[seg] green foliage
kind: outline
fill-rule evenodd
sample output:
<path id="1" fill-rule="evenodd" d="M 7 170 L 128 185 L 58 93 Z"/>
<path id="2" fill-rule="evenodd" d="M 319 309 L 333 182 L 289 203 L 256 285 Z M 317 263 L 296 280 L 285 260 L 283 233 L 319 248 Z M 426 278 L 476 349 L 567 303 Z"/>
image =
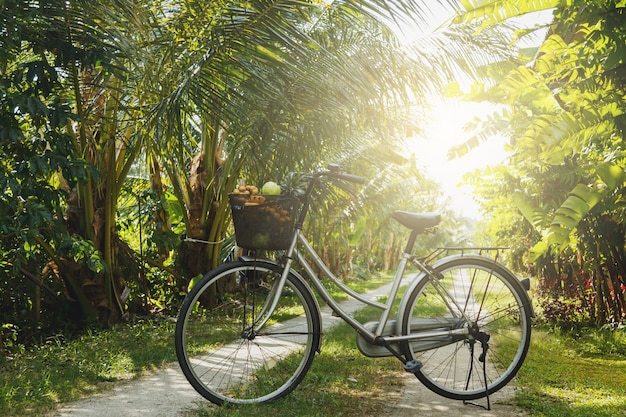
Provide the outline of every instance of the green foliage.
<path id="1" fill-rule="evenodd" d="M 494 116 L 502 120 L 495 125 L 505 127 L 500 131 L 510 138 L 511 155 L 508 166 L 489 179 L 485 191 L 495 186 L 511 197 L 506 198 L 508 207 L 522 213 L 526 220 L 526 226 L 510 224 L 524 222 L 520 216 L 507 219 L 497 212 L 493 221 L 518 234 L 514 237 L 526 244 L 526 255 L 518 261 L 518 266 L 528 262 L 530 272 L 540 276 L 540 290 L 555 310 L 550 315 L 564 321 L 563 312 L 582 310 L 569 316 L 573 321 L 584 317 L 599 324 L 622 321 L 626 315 L 625 289 L 622 269 L 613 267 L 622 263 L 625 251 L 622 239 L 611 239 L 612 244 L 607 244 L 607 236 L 622 233 L 621 227 L 608 232 L 602 224 L 624 218 L 625 159 L 623 117 L 626 112 L 623 46 L 626 39 L 626 28 L 623 17 L 624 9 L 616 2 L 599 3 L 582 0 L 560 2 L 554 13 L 554 20 L 532 61 L 502 74 L 492 88 L 481 90 L 474 96 L 495 101 L 507 106 L 507 110 Z M 537 3 L 536 8 L 540 9 L 545 5 Z"/>
<path id="2" fill-rule="evenodd" d="M 421 210 L 432 207 L 438 192 L 399 156 L 396 141 L 419 130 L 409 105 L 424 106 L 424 97 L 443 86 L 453 75 L 489 58 L 490 52 L 469 56 L 467 50 L 479 51 L 485 39 L 448 32 L 408 49 L 401 48 L 391 23 L 425 24 L 426 5 L 423 1 L 301 2 L 270 3 L 263 1 L 191 1 L 160 2 L 121 0 L 24 2 L 9 0 L 0 3 L 0 19 L 7 29 L 0 32 L 0 186 L 4 190 L 0 200 L 0 309 L 3 325 L 23 336 L 20 343 L 33 338 L 25 329 L 79 327 L 95 320 L 105 327 L 122 319 L 128 313 L 172 312 L 192 277 L 202 274 L 222 260 L 232 233 L 226 195 L 240 178 L 262 183 L 269 177 L 278 181 L 290 171 L 308 171 L 329 162 L 341 162 L 346 169 L 373 179 L 361 196 L 370 206 L 347 203 L 347 195 L 323 195 L 312 226 L 327 225 L 330 254 L 338 268 L 350 266 L 356 253 L 368 250 L 375 255 L 355 260 L 366 270 L 386 269 L 400 245 L 396 227 L 388 222 L 390 207 Z M 353 227 L 356 212 L 364 213 L 374 229 Z M 214 244 L 179 241 L 182 233 Z"/>
<path id="3" fill-rule="evenodd" d="M 461 0 L 460 3 L 462 7 L 453 21 L 454 23 L 480 21 L 485 26 L 501 23 L 512 17 L 516 17 L 539 10 L 553 8 L 563 3 L 558 0 L 526 0 L 522 1 L 516 0 L 493 0 L 489 1 Z"/>
<path id="4" fill-rule="evenodd" d="M 83 239 L 78 237 L 72 237 L 72 238 L 64 241 L 59 245 L 58 252 L 59 256 L 67 257 L 74 260 L 78 264 L 84 264 L 91 270 L 97 273 L 103 272 L 106 268 L 106 264 L 104 264 L 99 252 L 95 248 L 92 242 Z"/>
<path id="5" fill-rule="evenodd" d="M 533 207 L 532 199 L 525 197 L 521 191 L 515 192 L 513 196 L 514 201 L 519 209 L 528 221 L 534 226 L 536 230 L 545 237 L 531 248 L 529 260 L 535 262 L 555 247 L 561 250 L 571 244 L 570 237 L 582 221 L 599 202 L 613 194 L 617 188 L 623 186 L 626 175 L 620 166 L 609 163 L 603 163 L 594 169 L 599 178 L 591 185 L 579 183 L 569 192 L 565 200 L 553 213 L 551 220 L 547 217 L 546 213 Z M 549 225 L 546 220 L 550 220 Z"/>
<path id="6" fill-rule="evenodd" d="M 84 51 L 72 50 L 73 58 L 63 54 L 68 46 L 54 41 L 63 38 L 64 25 L 58 25 L 60 16 L 52 11 L 66 2 L 48 2 L 51 12 L 47 18 L 43 18 L 36 4 L 8 1 L 0 4 L 0 17 L 7 27 L 0 35 L 1 49 L 0 58 L 0 190 L 0 250 L 3 260 L 0 266 L 0 313 L 3 325 L 12 329 L 12 340 L 22 342 L 35 334 L 38 329 L 67 325 L 69 308 L 60 304 L 62 288 L 55 278 L 43 273 L 49 260 L 59 249 L 64 255 L 83 260 L 96 271 L 104 268 L 99 256 L 90 243 L 68 235 L 64 222 L 64 211 L 69 189 L 80 182 L 84 182 L 93 171 L 91 166 L 75 154 L 74 138 L 66 128 L 77 119 L 71 108 L 70 95 L 62 84 L 67 75 L 64 65 L 71 61 L 73 65 L 82 58 L 87 59 Z M 50 304 L 57 310 L 40 315 L 40 307 Z M 64 179 L 59 183 L 59 175 Z"/>

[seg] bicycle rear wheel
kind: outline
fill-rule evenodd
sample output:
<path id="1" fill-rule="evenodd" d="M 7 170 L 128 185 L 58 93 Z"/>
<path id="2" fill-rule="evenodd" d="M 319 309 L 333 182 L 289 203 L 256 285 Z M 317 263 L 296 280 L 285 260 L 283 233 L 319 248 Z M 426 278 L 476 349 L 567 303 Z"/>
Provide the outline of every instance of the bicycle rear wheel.
<path id="1" fill-rule="evenodd" d="M 472 400 L 486 396 L 502 388 L 516 375 L 526 356 L 530 343 L 532 310 L 528 296 L 518 280 L 509 270 L 489 259 L 478 256 L 453 256 L 442 260 L 433 266 L 441 278 L 435 281 L 424 276 L 410 291 L 402 319 L 401 329 L 404 335 L 421 330 L 448 331 L 467 330 L 454 335 L 438 336 L 428 340 L 402 344 L 406 358 L 420 361 L 422 367 L 415 375 L 429 389 L 445 397 L 458 400 Z"/>
<path id="2" fill-rule="evenodd" d="M 236 261 L 221 266 L 205 275 L 186 297 L 179 313 L 175 334 L 175 344 L 178 361 L 185 376 L 192 386 L 205 398 L 218 405 L 226 403 L 263 403 L 283 397 L 293 390 L 305 376 L 319 347 L 321 331 L 319 309 L 308 286 L 293 273 L 289 274 L 275 311 L 268 317 L 268 308 L 273 296 L 274 284 L 280 276 L 277 265 L 269 262 L 255 261 Z"/>

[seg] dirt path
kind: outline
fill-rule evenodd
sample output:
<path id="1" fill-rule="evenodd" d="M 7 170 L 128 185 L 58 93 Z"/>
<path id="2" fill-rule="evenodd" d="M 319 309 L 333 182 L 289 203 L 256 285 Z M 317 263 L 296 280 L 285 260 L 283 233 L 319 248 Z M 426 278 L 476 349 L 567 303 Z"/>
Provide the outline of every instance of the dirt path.
<path id="1" fill-rule="evenodd" d="M 411 417 L 422 416 L 453 417 L 513 417 L 524 416 L 527 415 L 509 403 L 514 393 L 514 389 L 508 386 L 491 396 L 491 410 L 487 410 L 479 406 L 467 404 L 442 397 L 425 388 L 414 376 L 409 374 L 403 374 L 403 388 L 397 403 L 383 416 L 390 417 Z M 485 399 L 475 401 L 483 407 L 488 404 Z"/>
<path id="2" fill-rule="evenodd" d="M 197 409 L 199 404 L 206 402 L 189 384 L 180 371 L 176 363 L 149 376 L 130 383 L 118 386 L 110 392 L 65 405 L 52 415 L 58 417 L 132 417 L 139 416 L 164 417 L 185 416 L 187 411 Z M 509 401 L 513 394 L 513 388 L 507 387 L 492 396 L 491 401 L 492 409 L 488 410 L 472 405 L 466 405 L 459 401 L 449 400 L 429 391 L 411 374 L 403 374 L 403 388 L 401 392 L 391 397 L 397 398 L 383 416 L 392 417 L 414 417 L 419 415 L 445 417 L 510 417 L 526 415 L 516 408 L 510 405 Z M 487 402 L 482 400 L 476 402 L 484 406 Z"/>
<path id="3" fill-rule="evenodd" d="M 191 410 L 197 409 L 199 404 L 207 402 L 189 385 L 176 362 L 150 375 L 125 384 L 118 385 L 110 391 L 72 403 L 63 404 L 50 416 L 57 417 L 134 417 L 138 416 L 163 417 L 184 417 Z M 389 397 L 399 400 L 393 403 L 384 415 L 390 417 L 405 417 L 421 415 L 429 415 L 457 417 L 461 416 L 480 417 L 509 417 L 524 415 L 507 403 L 513 393 L 512 389 L 506 388 L 491 397 L 492 410 L 487 410 L 460 402 L 446 399 L 428 390 L 412 375 L 406 373 L 403 377 L 404 386 L 401 392 Z M 331 315 L 329 310 L 326 306 L 322 311 L 324 330 L 339 323 L 340 319 Z M 360 302 L 349 301 L 341 305 L 348 311 L 353 311 L 363 306 Z M 375 299 L 387 293 L 388 287 L 384 286 L 368 294 Z"/>

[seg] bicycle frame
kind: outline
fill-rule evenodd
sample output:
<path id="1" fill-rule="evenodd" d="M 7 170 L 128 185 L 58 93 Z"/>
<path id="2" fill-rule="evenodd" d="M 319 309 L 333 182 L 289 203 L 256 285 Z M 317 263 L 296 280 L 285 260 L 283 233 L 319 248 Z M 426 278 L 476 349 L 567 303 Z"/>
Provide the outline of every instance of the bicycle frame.
<path id="1" fill-rule="evenodd" d="M 310 197 L 321 176 L 326 175 L 353 182 L 362 182 L 362 178 L 333 171 L 323 171 L 311 176 L 295 228 L 291 243 L 278 265 L 282 267 L 282 275 L 272 288 L 273 294 L 268 299 L 269 305 L 263 307 L 261 317 L 254 327 L 258 331 L 267 323 L 277 305 L 294 260 L 304 268 L 305 274 L 315 290 L 337 315 L 352 327 L 369 344 L 377 348 L 383 347 L 404 363 L 407 362 L 393 345 L 410 342 L 412 351 L 427 350 L 433 348 L 433 343 L 440 346 L 451 343 L 470 334 L 469 327 L 471 321 L 459 304 L 450 294 L 444 286 L 439 284 L 438 278 L 427 262 L 420 262 L 411 253 L 418 232 L 413 231 L 400 260 L 385 304 L 371 300 L 354 291 L 338 279 L 329 269 L 304 235 L 302 229 L 310 204 Z M 398 314 L 398 320 L 394 322 L 389 319 L 393 304 L 397 297 L 409 261 L 421 271 L 413 282 L 428 278 L 437 290 L 452 316 L 449 322 L 429 322 L 411 323 L 411 335 L 401 335 L 399 319 L 407 306 L 403 297 Z M 345 311 L 325 287 L 299 248 L 311 257 L 313 263 L 328 278 L 347 295 L 365 304 L 381 310 L 381 315 L 374 329 L 370 329 L 368 323 L 361 323 Z M 462 321 L 468 326 L 459 326 Z M 419 341 L 424 341 L 424 345 L 419 345 Z M 394 329 L 390 332 L 385 330 L 390 328 Z"/>
<path id="2" fill-rule="evenodd" d="M 394 335 L 385 335 L 385 330 L 391 322 L 390 317 L 392 306 L 397 297 L 404 275 L 409 260 L 423 272 L 414 279 L 432 279 L 436 283 L 437 279 L 432 277 L 429 269 L 411 255 L 405 251 L 400 261 L 385 304 L 370 299 L 348 287 L 332 273 L 304 235 L 299 227 L 294 230 L 294 237 L 291 245 L 284 257 L 282 274 L 280 279 L 273 285 L 272 296 L 267 299 L 271 302 L 271 306 L 264 306 L 262 315 L 263 319 L 256 324 L 256 329 L 263 327 L 276 307 L 295 256 L 295 260 L 302 266 L 315 290 L 337 315 L 352 327 L 361 336 L 369 343 L 377 347 L 385 347 L 389 352 L 389 356 L 396 356 L 404 362 L 404 360 L 393 346 L 403 342 L 411 342 L 413 351 L 427 350 L 433 347 L 433 343 L 441 345 L 452 343 L 459 338 L 469 335 L 469 329 L 465 326 L 458 328 L 459 319 L 469 324 L 469 319 L 443 286 L 437 285 L 442 294 L 443 299 L 451 300 L 456 304 L 454 309 L 448 306 L 451 312 L 455 310 L 461 313 L 462 317 L 453 317 L 448 324 L 450 328 L 442 331 L 442 322 L 419 323 L 419 331 L 403 336 L 396 331 Z M 312 258 L 313 262 L 323 273 L 327 277 L 345 293 L 358 301 L 381 310 L 381 315 L 375 330 L 370 330 L 366 324 L 358 321 L 343 309 L 326 288 L 298 247 L 298 243 L 306 254 Z M 425 341 L 423 346 L 418 345 L 420 340 Z M 434 338 L 440 342 L 433 342 Z"/>
<path id="3" fill-rule="evenodd" d="M 282 225 L 276 231 L 287 232 L 274 247 L 284 251 L 274 260 L 252 254 L 222 265 L 207 273 L 191 290 L 183 302 L 176 324 L 175 343 L 177 357 L 186 378 L 201 395 L 219 405 L 229 402 L 241 404 L 266 402 L 286 396 L 303 380 L 321 346 L 323 327 L 317 295 L 345 322 L 356 330 L 356 344 L 363 355 L 370 357 L 394 356 L 429 389 L 448 398 L 471 401 L 489 395 L 505 386 L 520 369 L 530 344 L 532 306 L 526 291 L 530 288 L 497 261 L 500 248 L 461 248 L 440 248 L 424 258 L 412 255 L 417 236 L 436 226 L 442 218 L 436 213 L 418 213 L 396 210 L 391 217 L 409 229 L 410 233 L 392 281 L 378 292 L 387 294 L 387 301 L 376 300 L 370 295 L 352 290 L 330 270 L 303 232 L 303 226 L 310 202 L 319 200 L 311 193 L 321 176 L 357 183 L 365 180 L 333 169 L 310 174 L 307 189 L 299 199 L 302 205 L 293 228 L 287 229 Z M 378 321 L 361 322 L 352 316 L 353 309 L 336 300 L 330 290 L 334 286 L 359 304 L 375 308 L 379 314 Z M 203 302 L 208 295 L 220 301 L 214 306 Z M 272 372 L 272 383 L 265 382 L 264 372 Z M 495 256 L 482 256 L 482 250 L 495 250 Z M 274 374 L 273 367 L 284 360 L 284 364 Z M 251 223 L 245 229 L 255 230 Z"/>

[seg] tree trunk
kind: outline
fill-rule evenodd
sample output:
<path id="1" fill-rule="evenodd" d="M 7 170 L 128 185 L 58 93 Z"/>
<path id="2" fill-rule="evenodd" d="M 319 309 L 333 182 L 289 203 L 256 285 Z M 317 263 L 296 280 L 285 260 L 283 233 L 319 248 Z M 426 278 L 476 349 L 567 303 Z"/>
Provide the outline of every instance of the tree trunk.
<path id="1" fill-rule="evenodd" d="M 224 161 L 221 157 L 222 146 L 225 139 L 225 130 L 203 124 L 203 151 L 196 154 L 192 161 L 189 176 L 189 200 L 187 212 L 188 235 L 192 240 L 183 242 L 179 250 L 178 264 L 183 268 L 182 281 L 178 279 L 177 286 L 181 291 L 186 292 L 190 281 L 193 277 L 204 274 L 219 265 L 219 256 L 222 238 L 224 233 L 226 212 L 223 206 L 228 203 L 220 200 L 223 190 L 219 189 L 221 170 Z"/>
<path id="2" fill-rule="evenodd" d="M 149 158 L 150 178 L 151 190 L 154 192 L 156 201 L 160 201 L 166 191 L 162 181 L 161 174 L 162 174 L 161 167 L 156 157 L 152 156 Z M 156 229 L 154 233 L 167 233 L 171 232 L 171 225 L 168 211 L 158 203 L 156 211 L 152 214 Z M 158 261 L 159 265 L 163 265 L 163 262 L 169 257 L 170 251 L 170 247 L 160 246 L 158 248 Z"/>
<path id="3" fill-rule="evenodd" d="M 118 98 L 111 96 L 98 74 L 85 70 L 79 75 L 75 68 L 73 75 L 77 112 L 80 122 L 75 133 L 76 157 L 84 159 L 99 171 L 99 178 L 88 175 L 87 182 L 79 182 L 74 189 L 69 190 L 66 212 L 66 226 L 70 236 L 79 236 L 87 242 L 91 242 L 105 265 L 99 268 L 89 264 L 96 254 L 83 251 L 79 257 L 56 259 L 58 270 L 64 283 L 69 298 L 77 303 L 81 312 L 76 321 L 97 321 L 102 325 L 111 325 L 119 321 L 125 313 L 125 282 L 118 268 L 119 254 L 117 249 L 116 216 L 118 189 L 118 158 L 123 158 L 122 148 L 117 146 L 117 128 Z M 83 109 L 87 107 L 91 110 L 87 113 Z"/>

